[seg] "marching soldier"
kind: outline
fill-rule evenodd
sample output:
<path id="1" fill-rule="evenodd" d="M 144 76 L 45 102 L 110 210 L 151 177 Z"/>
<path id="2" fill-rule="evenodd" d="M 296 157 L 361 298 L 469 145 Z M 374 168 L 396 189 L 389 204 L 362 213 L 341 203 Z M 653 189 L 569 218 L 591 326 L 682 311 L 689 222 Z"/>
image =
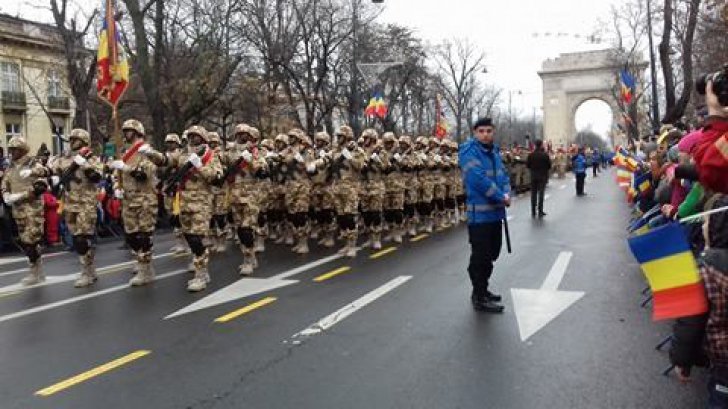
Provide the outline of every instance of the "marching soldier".
<path id="1" fill-rule="evenodd" d="M 269 224 L 270 236 L 277 244 L 284 243 L 287 245 L 293 245 L 293 240 L 291 230 L 286 219 L 285 200 L 286 183 L 288 176 L 284 166 L 282 155 L 286 152 L 289 142 L 289 137 L 285 134 L 278 134 L 274 140 L 274 150 L 267 152 L 265 156 L 270 172 L 272 185 L 268 215 Z"/>
<path id="2" fill-rule="evenodd" d="M 435 137 L 429 137 L 429 145 L 428 154 L 432 159 L 433 164 L 430 176 L 433 186 L 433 199 L 432 206 L 434 214 L 434 218 L 437 229 L 441 230 L 449 226 L 449 222 L 445 217 L 445 199 L 447 192 L 445 174 L 444 170 L 446 166 L 443 159 L 441 141 Z"/>
<path id="3" fill-rule="evenodd" d="M 22 285 L 34 285 L 45 281 L 45 277 L 42 271 L 40 250 L 44 226 L 43 204 L 41 196 L 47 189 L 47 184 L 43 179 L 49 175 L 49 170 L 28 155 L 30 149 L 24 138 L 17 136 L 13 136 L 8 143 L 8 148 L 11 158 L 11 164 L 5 171 L 2 181 L 1 189 L 4 202 L 12 208 L 12 215 L 18 229 L 20 242 L 29 261 L 29 274 L 20 281 Z"/>
<path id="4" fill-rule="evenodd" d="M 157 166 L 165 164 L 166 159 L 164 155 L 154 150 L 146 143 L 144 127 L 140 122 L 134 119 L 129 119 L 122 124 L 122 132 L 125 143 L 129 145 L 128 149 L 123 153 L 122 159 L 113 161 L 110 166 L 116 173 L 115 196 L 123 197 L 122 216 L 125 232 L 126 243 L 135 255 L 137 264 L 136 269 L 137 273 L 130 281 L 130 286 L 141 286 L 154 281 L 154 271 L 151 264 L 152 258 L 152 237 L 156 223 L 158 203 L 157 199 L 156 180 Z"/>
<path id="5" fill-rule="evenodd" d="M 73 285 L 78 288 L 90 286 L 98 279 L 94 265 L 94 255 L 95 251 L 92 240 L 95 233 L 97 216 L 96 212 L 97 194 L 96 185 L 101 181 L 103 166 L 90 149 L 90 137 L 87 131 L 82 129 L 73 129 L 70 133 L 69 139 L 71 151 L 66 155 L 58 158 L 50 165 L 51 171 L 57 176 L 53 176 L 54 184 L 62 183 L 63 193 L 63 215 L 67 226 L 73 238 L 73 247 L 79 256 L 82 269 L 79 277 Z"/>
<path id="6" fill-rule="evenodd" d="M 399 138 L 400 158 L 399 163 L 404 176 L 407 180 L 405 187 L 404 204 L 403 208 L 404 218 L 404 228 L 411 237 L 415 237 L 417 234 L 416 228 L 417 224 L 417 215 L 416 211 L 419 201 L 420 184 L 417 176 L 418 170 L 421 165 L 418 155 L 414 152 L 411 139 L 409 136 L 404 135 Z"/>
<path id="7" fill-rule="evenodd" d="M 265 249 L 265 241 L 270 235 L 271 228 L 272 224 L 276 223 L 276 217 L 271 209 L 271 205 L 275 200 L 278 194 L 277 187 L 273 180 L 273 175 L 270 166 L 269 158 L 275 154 L 275 148 L 273 139 L 261 139 L 259 146 L 259 155 L 265 165 L 267 172 L 261 176 L 258 184 L 260 193 L 259 198 L 259 209 L 258 228 L 256 238 L 256 252 L 263 252 Z M 251 131 L 254 137 L 256 129 L 251 127 Z"/>
<path id="8" fill-rule="evenodd" d="M 388 157 L 389 165 L 385 171 L 385 186 L 386 194 L 384 204 L 384 217 L 389 227 L 390 231 L 388 238 L 397 243 L 401 243 L 404 232 L 404 221 L 405 189 L 406 183 L 405 176 L 402 170 L 403 166 L 403 158 L 399 151 L 398 140 L 392 132 L 388 132 L 383 135 L 384 154 Z"/>
<path id="9" fill-rule="evenodd" d="M 445 201 L 445 209 L 446 213 L 445 217 L 448 224 L 456 225 L 459 221 L 457 214 L 458 205 L 457 200 L 458 196 L 462 194 L 462 181 L 457 181 L 460 177 L 459 172 L 458 160 L 457 156 L 458 144 L 452 140 L 447 139 L 442 141 L 443 161 L 444 182 L 446 186 Z"/>
<path id="10" fill-rule="evenodd" d="M 311 182 L 308 175 L 315 173 L 314 153 L 311 147 L 311 142 L 307 135 L 300 129 L 294 128 L 288 132 L 289 142 L 288 148 L 284 151 L 281 171 L 287 175 L 285 198 L 285 206 L 296 244 L 292 249 L 295 253 L 306 254 L 310 251 L 308 245 L 309 223 L 308 216 L 311 193 Z"/>
<path id="11" fill-rule="evenodd" d="M 217 184 L 213 184 L 211 188 L 213 199 L 212 218 L 210 222 L 210 248 L 215 252 L 224 252 L 227 247 L 226 228 L 227 230 L 228 200 L 228 191 L 224 180 Z M 230 163 L 226 161 L 225 153 L 222 147 L 222 140 L 217 132 L 208 132 L 208 145 L 215 153 L 220 163 L 223 167 Z"/>
<path id="12" fill-rule="evenodd" d="M 319 132 L 314 135 L 314 140 L 316 152 L 316 172 L 312 177 L 312 205 L 317 224 L 316 231 L 322 239 L 318 243 L 328 248 L 335 246 L 334 236 L 336 231 L 334 197 L 331 184 L 331 174 L 330 170 L 331 158 L 331 138 L 329 134 L 325 132 Z"/>
<path id="13" fill-rule="evenodd" d="M 338 252 L 352 258 L 356 256 L 357 249 L 356 245 L 358 234 L 356 216 L 359 204 L 359 192 L 362 169 L 366 160 L 364 151 L 355 144 L 353 130 L 348 126 L 344 125 L 337 131 L 337 144 L 333 152 L 331 168 L 332 178 L 332 188 L 335 199 L 335 208 L 337 215 L 337 224 L 346 242 L 343 248 Z"/>
<path id="14" fill-rule="evenodd" d="M 559 179 L 563 179 L 567 170 L 568 158 L 564 148 L 560 147 L 557 151 L 555 159 L 558 176 Z"/>
<path id="15" fill-rule="evenodd" d="M 364 180 L 360 197 L 363 220 L 369 235 L 368 243 L 371 248 L 376 250 L 381 249 L 382 215 L 386 189 L 384 181 L 384 170 L 389 167 L 389 163 L 386 157 L 382 153 L 382 146 L 378 140 L 377 132 L 373 129 L 365 129 L 362 134 L 363 144 L 363 148 L 366 154 L 367 161 L 362 169 Z"/>
<path id="16" fill-rule="evenodd" d="M 170 216 L 170 223 L 173 228 L 173 234 L 175 238 L 176 244 L 171 248 L 171 252 L 178 254 L 184 253 L 188 251 L 185 241 L 180 229 L 179 220 L 179 198 L 177 194 L 173 197 L 164 194 L 164 205 L 167 212 Z M 171 133 L 165 136 L 165 162 L 168 164 L 171 156 L 179 155 L 182 145 L 180 137 L 176 133 Z M 170 166 L 164 165 L 162 173 L 162 180 L 164 180 L 176 170 Z"/>
<path id="17" fill-rule="evenodd" d="M 244 275 L 250 275 L 257 266 L 256 251 L 256 237 L 260 212 L 260 204 L 262 196 L 268 193 L 266 189 L 261 189 L 260 179 L 266 176 L 268 169 L 265 157 L 261 155 L 257 147 L 257 139 L 259 134 L 246 124 L 239 124 L 234 128 L 235 148 L 227 152 L 226 158 L 227 168 L 225 172 L 225 176 L 230 185 L 230 199 L 234 225 L 240 244 L 240 249 L 243 256 L 243 261 L 239 268 L 239 274 Z"/>
<path id="18" fill-rule="evenodd" d="M 200 126 L 192 126 L 187 130 L 188 148 L 176 157 L 171 157 L 171 165 L 179 169 L 174 177 L 176 185 L 166 187 L 180 193 L 180 222 L 182 231 L 193 255 L 194 278 L 188 281 L 187 291 L 196 292 L 204 290 L 210 281 L 210 276 L 208 271 L 209 253 L 203 242 L 204 237 L 209 233 L 213 207 L 213 198 L 211 185 L 222 177 L 222 170 L 219 158 L 211 148 L 205 144 L 209 142 L 207 130 Z"/>
<path id="19" fill-rule="evenodd" d="M 432 233 L 433 229 L 433 221 L 432 216 L 433 210 L 432 206 L 434 197 L 434 185 L 432 176 L 432 172 L 436 165 L 432 156 L 427 154 L 427 137 L 421 136 L 415 140 L 415 151 L 420 163 L 418 167 L 417 177 L 419 182 L 418 212 L 420 219 L 422 230 L 428 233 Z"/>

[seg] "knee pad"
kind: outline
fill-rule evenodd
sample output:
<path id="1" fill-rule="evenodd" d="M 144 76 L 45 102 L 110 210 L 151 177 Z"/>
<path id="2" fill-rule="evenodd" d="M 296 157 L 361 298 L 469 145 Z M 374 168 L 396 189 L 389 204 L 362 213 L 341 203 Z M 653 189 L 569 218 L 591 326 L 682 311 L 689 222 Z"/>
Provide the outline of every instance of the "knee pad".
<path id="1" fill-rule="evenodd" d="M 308 213 L 306 212 L 297 212 L 299 213 L 294 213 L 289 215 L 289 220 L 294 227 L 298 228 L 303 227 L 305 226 L 308 219 Z"/>
<path id="2" fill-rule="evenodd" d="M 255 238 L 253 229 L 248 227 L 239 227 L 237 230 L 238 237 L 242 245 L 248 248 L 252 248 L 255 243 Z"/>
<path id="3" fill-rule="evenodd" d="M 418 211 L 421 215 L 428 216 L 431 214 L 432 210 L 432 204 L 430 203 L 419 203 L 418 206 Z"/>
<path id="4" fill-rule="evenodd" d="M 212 230 L 214 229 L 216 225 L 216 221 L 214 216 L 210 219 L 209 224 L 209 229 Z"/>
<path id="5" fill-rule="evenodd" d="M 350 214 L 344 214 L 346 215 L 341 215 L 337 217 L 337 221 L 340 228 L 344 230 L 353 230 L 356 228 L 356 224 L 355 220 L 354 215 Z"/>
<path id="6" fill-rule="evenodd" d="M 371 224 L 374 226 L 380 226 L 382 223 L 382 212 L 377 211 L 375 212 L 371 212 Z"/>
<path id="7" fill-rule="evenodd" d="M 320 210 L 317 214 L 317 221 L 321 224 L 326 225 L 331 223 L 334 219 L 334 211 L 330 209 L 323 209 L 325 210 Z"/>
<path id="8" fill-rule="evenodd" d="M 432 202 L 434 202 L 434 206 L 433 207 L 440 211 L 444 210 L 445 208 L 444 200 L 442 199 L 436 199 Z"/>
<path id="9" fill-rule="evenodd" d="M 40 259 L 41 255 L 39 250 L 41 246 L 37 243 L 33 243 L 35 244 L 24 244 L 24 251 L 27 258 L 28 258 L 31 263 L 34 263 Z"/>
<path id="10" fill-rule="evenodd" d="M 258 216 L 257 223 L 258 221 L 258 226 L 262 228 L 266 226 L 268 220 L 267 213 L 265 212 L 260 212 Z"/>
<path id="11" fill-rule="evenodd" d="M 137 241 L 141 251 L 144 252 L 148 252 L 152 250 L 152 240 L 151 233 L 137 233 Z"/>
<path id="12" fill-rule="evenodd" d="M 73 236 L 73 244 L 74 248 L 79 255 L 83 256 L 88 252 L 90 248 L 90 244 L 87 236 Z"/>
<path id="13" fill-rule="evenodd" d="M 456 199 L 458 205 L 464 205 L 465 203 L 466 196 L 464 195 L 458 195 Z"/>
<path id="14" fill-rule="evenodd" d="M 413 204 L 405 204 L 404 207 L 404 215 L 409 218 L 410 218 L 414 217 L 415 213 L 415 205 Z"/>
<path id="15" fill-rule="evenodd" d="M 204 254 L 205 249 L 204 245 L 202 241 L 202 237 L 198 235 L 185 234 L 184 236 L 193 254 L 198 257 Z"/>
<path id="16" fill-rule="evenodd" d="M 215 215 L 213 217 L 216 222 L 218 228 L 221 229 L 225 229 L 227 223 L 226 219 L 226 215 Z"/>
<path id="17" fill-rule="evenodd" d="M 456 202 L 455 198 L 446 198 L 445 201 L 445 208 L 448 209 L 455 209 L 456 207 Z"/>
<path id="18" fill-rule="evenodd" d="M 136 233 L 126 234 L 126 242 L 130 249 L 134 251 L 135 252 L 139 252 L 139 251 L 141 247 L 138 241 L 137 235 Z"/>
<path id="19" fill-rule="evenodd" d="M 404 220 L 404 216 L 403 211 L 399 210 L 394 210 L 393 213 L 393 219 L 394 223 L 398 224 L 402 224 Z"/>
<path id="20" fill-rule="evenodd" d="M 384 219 L 387 223 L 391 223 L 394 222 L 394 217 L 395 210 L 391 210 L 389 209 L 384 211 Z"/>
<path id="21" fill-rule="evenodd" d="M 232 212 L 228 212 L 227 215 L 225 215 L 227 222 L 232 224 L 233 222 L 234 224 L 234 219 L 233 214 Z"/>

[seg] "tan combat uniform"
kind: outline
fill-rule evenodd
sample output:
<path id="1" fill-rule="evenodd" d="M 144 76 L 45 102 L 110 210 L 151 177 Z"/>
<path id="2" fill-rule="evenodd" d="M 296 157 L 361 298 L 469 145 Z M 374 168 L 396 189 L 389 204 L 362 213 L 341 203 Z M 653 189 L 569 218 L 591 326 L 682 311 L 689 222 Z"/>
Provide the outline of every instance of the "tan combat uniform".
<path id="1" fill-rule="evenodd" d="M 339 253 L 352 258 L 356 256 L 357 249 L 356 245 L 358 234 L 356 217 L 359 205 L 359 191 L 361 183 L 361 172 L 366 160 L 366 153 L 356 145 L 352 129 L 348 126 L 342 126 L 337 133 L 337 145 L 332 154 L 331 172 L 332 176 L 332 190 L 335 201 L 335 208 L 337 215 L 337 222 L 342 235 L 346 242 Z"/>
<path id="2" fill-rule="evenodd" d="M 403 157 L 399 152 L 399 148 L 397 139 L 392 132 L 388 132 L 383 135 L 384 153 L 387 157 L 387 161 L 389 165 L 385 171 L 385 184 L 384 217 L 389 229 L 389 234 L 387 238 L 392 240 L 397 243 L 401 243 L 404 232 L 404 212 L 406 180 L 402 169 L 403 165 Z"/>

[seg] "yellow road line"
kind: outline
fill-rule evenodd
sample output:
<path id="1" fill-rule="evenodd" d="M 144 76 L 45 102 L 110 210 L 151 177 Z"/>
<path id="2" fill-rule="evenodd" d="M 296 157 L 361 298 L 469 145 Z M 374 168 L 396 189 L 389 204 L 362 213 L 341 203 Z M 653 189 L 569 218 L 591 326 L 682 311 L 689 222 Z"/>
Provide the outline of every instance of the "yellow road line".
<path id="1" fill-rule="evenodd" d="M 8 297 L 14 295 L 20 294 L 23 291 L 13 291 L 15 292 L 11 292 L 0 294 L 0 298 L 3 298 Z"/>
<path id="2" fill-rule="evenodd" d="M 260 308 L 277 300 L 277 297 L 268 297 L 263 299 L 256 302 L 224 315 L 215 319 L 214 322 L 220 323 L 224 323 L 234 319 L 238 317 L 254 310 Z"/>
<path id="3" fill-rule="evenodd" d="M 150 354 L 152 351 L 144 350 L 139 350 L 110 362 L 60 382 L 48 387 L 35 392 L 35 395 L 42 396 L 49 396 L 66 389 L 105 373 L 145 356 Z"/>
<path id="4" fill-rule="evenodd" d="M 411 242 L 415 242 L 420 241 L 430 236 L 427 234 L 422 234 L 420 235 L 419 235 L 410 239 Z"/>
<path id="5" fill-rule="evenodd" d="M 376 253 L 370 255 L 369 258 L 372 259 L 376 259 L 388 254 L 397 250 L 397 247 L 393 246 L 384 249 Z"/>
<path id="6" fill-rule="evenodd" d="M 348 266 L 344 266 L 336 269 L 327 273 L 321 275 L 313 279 L 313 281 L 317 282 L 321 282 L 329 279 L 349 271 L 352 269 Z"/>

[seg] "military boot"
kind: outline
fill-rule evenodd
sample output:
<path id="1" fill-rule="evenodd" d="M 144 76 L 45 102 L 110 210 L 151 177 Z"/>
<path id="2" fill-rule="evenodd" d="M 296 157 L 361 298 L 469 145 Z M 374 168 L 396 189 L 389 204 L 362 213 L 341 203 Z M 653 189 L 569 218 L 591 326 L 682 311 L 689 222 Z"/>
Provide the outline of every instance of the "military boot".
<path id="1" fill-rule="evenodd" d="M 227 249 L 227 239 L 225 235 L 225 231 L 221 229 L 217 231 L 216 240 L 216 251 L 219 253 L 224 253 Z"/>
<path id="2" fill-rule="evenodd" d="M 403 227 L 400 225 L 398 225 L 393 227 L 391 234 L 391 240 L 395 243 L 402 243 L 403 241 L 402 237 L 403 235 Z"/>
<path id="3" fill-rule="evenodd" d="M 327 229 L 322 240 L 321 239 L 320 243 L 323 247 L 330 248 L 334 247 L 335 243 L 334 234 L 335 234 L 334 230 L 330 229 Z"/>
<path id="4" fill-rule="evenodd" d="M 245 276 L 250 276 L 253 272 L 254 266 L 250 256 L 250 251 L 242 245 L 240 249 L 243 255 L 243 261 L 239 268 L 239 274 Z"/>
<path id="5" fill-rule="evenodd" d="M 298 241 L 293 251 L 296 253 L 301 254 L 309 254 L 308 237 L 305 233 L 299 233 L 301 234 L 297 234 Z"/>
<path id="6" fill-rule="evenodd" d="M 269 229 L 268 225 L 258 229 L 258 233 L 256 236 L 255 247 L 255 251 L 258 252 L 264 252 L 265 250 L 265 243 L 266 239 L 268 236 Z"/>
<path id="7" fill-rule="evenodd" d="M 43 273 L 41 263 L 41 259 L 39 259 L 33 263 L 29 263 L 29 271 L 28 275 L 21 280 L 21 284 L 25 286 L 29 286 L 39 284 L 45 281 L 45 277 Z"/>
<path id="8" fill-rule="evenodd" d="M 89 250 L 85 255 L 79 257 L 79 260 L 82 267 L 82 271 L 78 279 L 74 282 L 74 287 L 81 288 L 89 286 L 96 282 L 98 278 L 96 272 L 94 265 L 94 257 L 93 250 Z"/>
<path id="9" fill-rule="evenodd" d="M 374 250 L 379 250 L 382 248 L 381 239 L 381 232 L 377 231 L 372 231 L 370 234 L 370 247 Z"/>
<path id="10" fill-rule="evenodd" d="M 183 236 L 179 231 L 174 231 L 175 241 L 175 245 L 169 250 L 175 254 L 183 254 L 189 251 L 187 244 Z"/>
<path id="11" fill-rule="evenodd" d="M 198 292 L 206 289 L 207 285 L 211 280 L 208 272 L 209 252 L 206 250 L 200 257 L 195 256 L 193 260 L 195 268 L 195 274 L 192 280 L 188 281 L 187 290 L 191 292 Z"/>
<path id="12" fill-rule="evenodd" d="M 347 249 L 344 255 L 349 258 L 355 258 L 357 253 L 356 241 L 356 237 L 351 237 L 347 239 Z"/>
<path id="13" fill-rule="evenodd" d="M 138 271 L 136 275 L 129 281 L 130 286 L 143 286 L 150 283 L 154 281 L 155 273 L 151 264 L 152 259 L 150 251 L 146 253 L 139 253 L 137 256 L 137 263 Z"/>

